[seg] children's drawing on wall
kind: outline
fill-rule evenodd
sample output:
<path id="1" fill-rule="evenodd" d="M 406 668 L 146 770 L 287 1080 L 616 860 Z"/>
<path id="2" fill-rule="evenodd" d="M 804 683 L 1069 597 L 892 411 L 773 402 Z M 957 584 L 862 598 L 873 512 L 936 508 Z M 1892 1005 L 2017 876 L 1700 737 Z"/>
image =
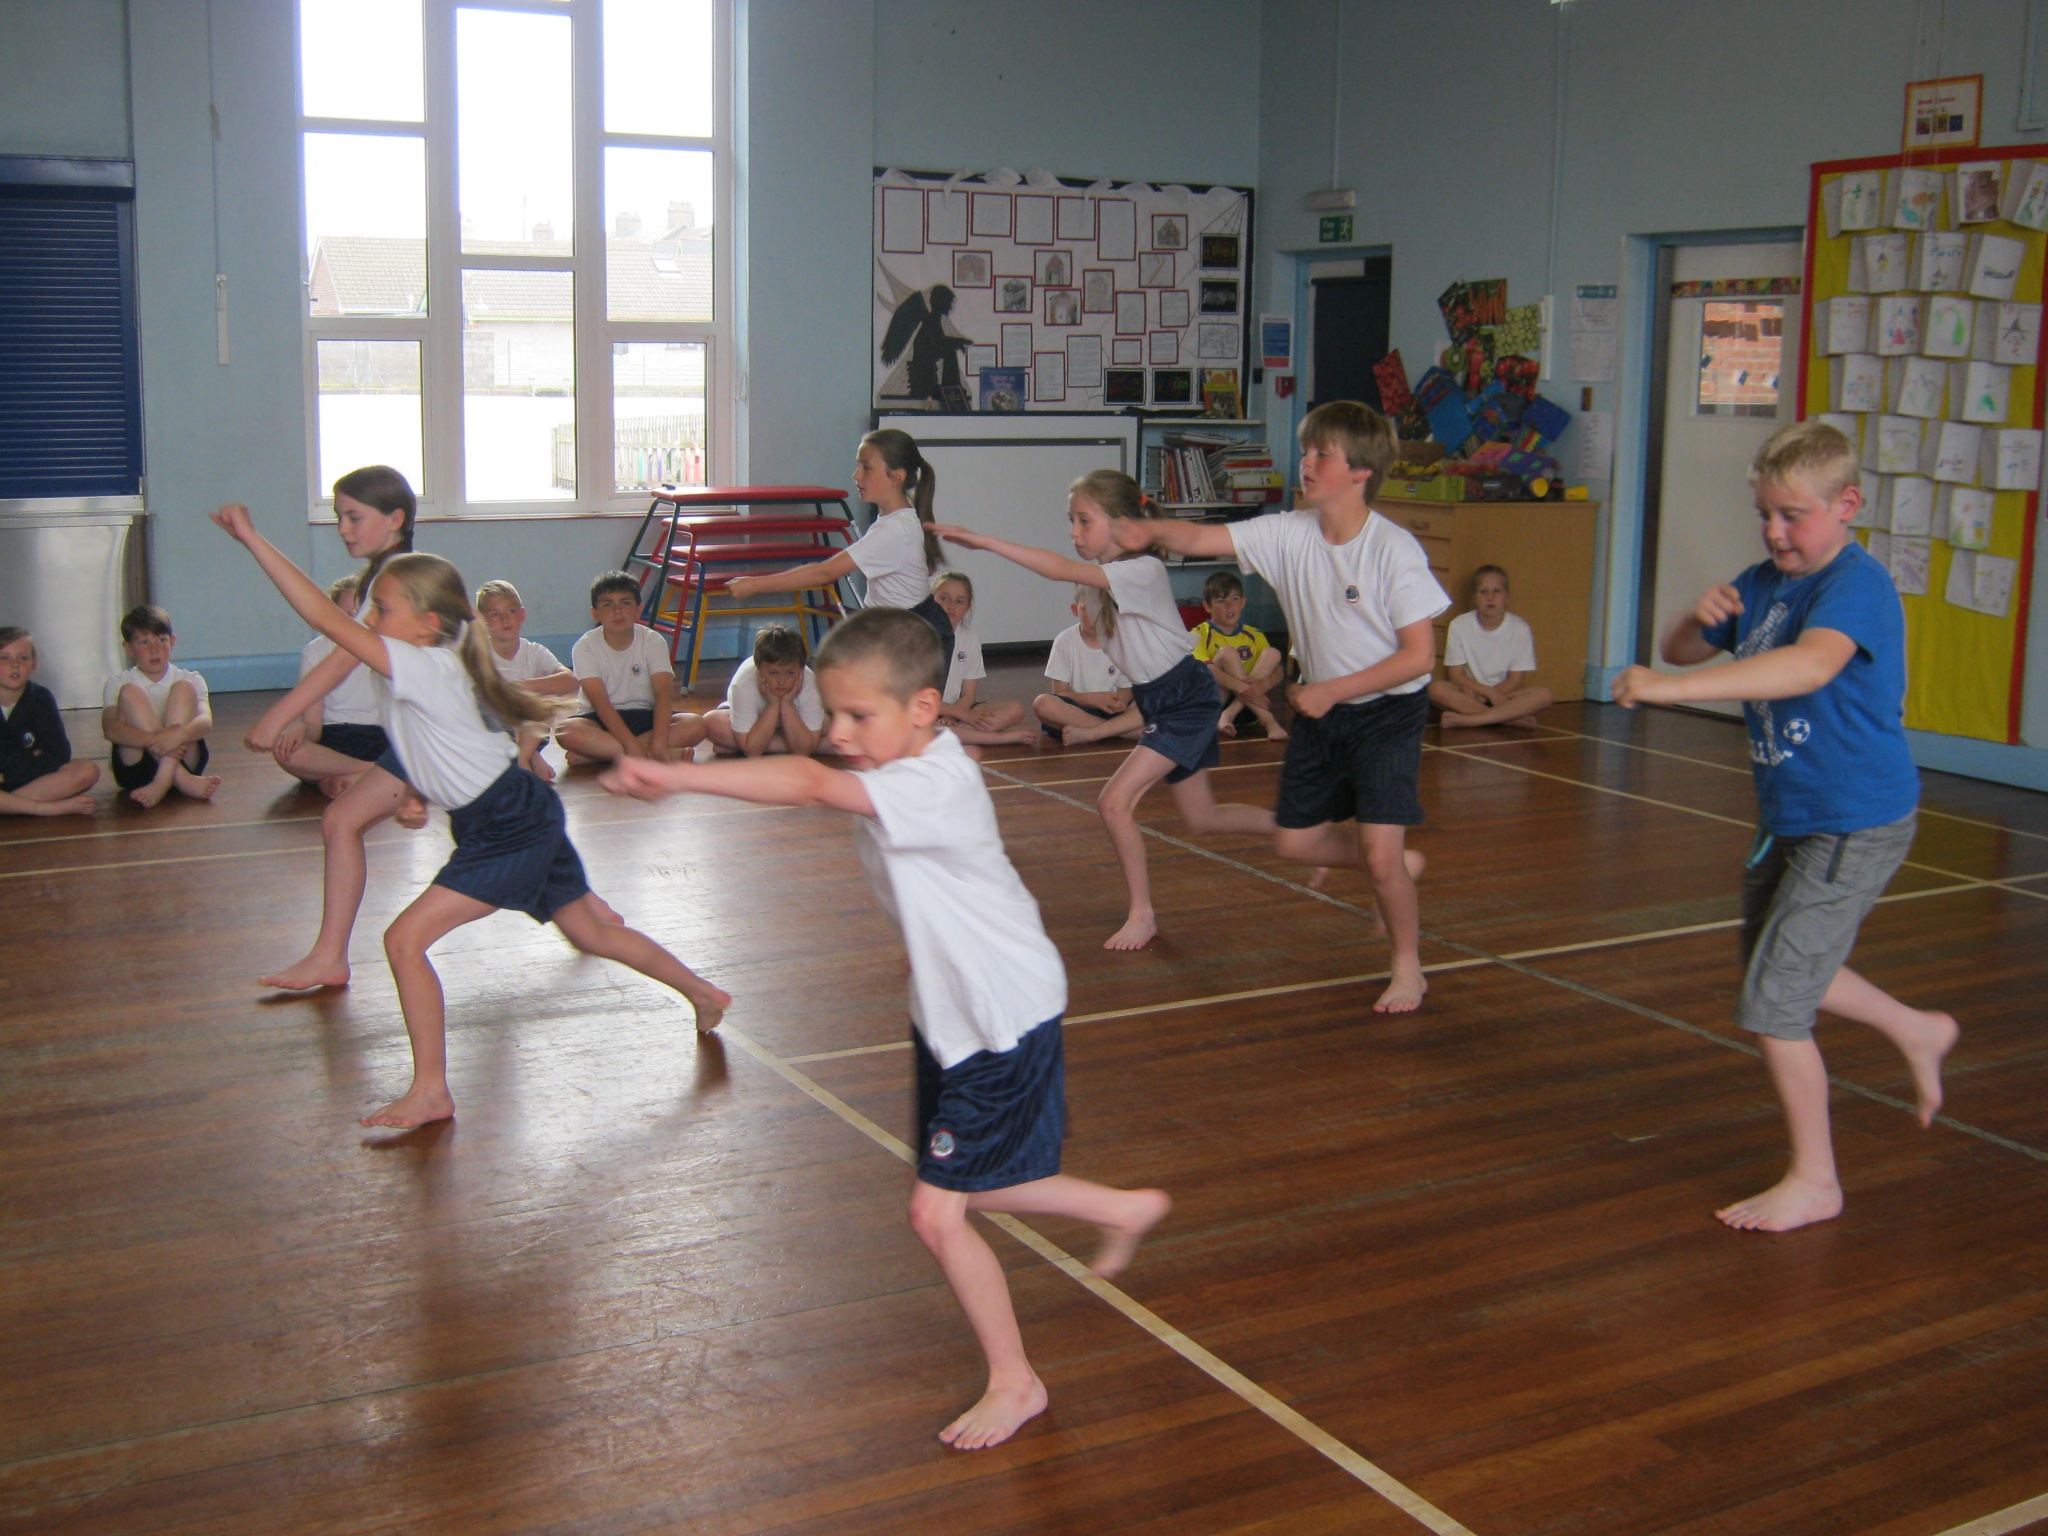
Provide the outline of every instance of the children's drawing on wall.
<path id="1" fill-rule="evenodd" d="M 949 330 L 946 319 L 954 304 L 954 292 L 944 284 L 935 284 L 928 290 L 911 289 L 898 300 L 880 348 L 880 361 L 888 367 L 904 360 L 901 388 L 883 393 L 893 398 L 917 401 L 938 401 L 943 387 L 961 388 L 960 359 L 970 340 Z"/>
<path id="2" fill-rule="evenodd" d="M 1152 216 L 1152 249 L 1162 251 L 1182 251 L 1188 249 L 1188 221 L 1186 215 L 1174 213 L 1159 213 Z"/>

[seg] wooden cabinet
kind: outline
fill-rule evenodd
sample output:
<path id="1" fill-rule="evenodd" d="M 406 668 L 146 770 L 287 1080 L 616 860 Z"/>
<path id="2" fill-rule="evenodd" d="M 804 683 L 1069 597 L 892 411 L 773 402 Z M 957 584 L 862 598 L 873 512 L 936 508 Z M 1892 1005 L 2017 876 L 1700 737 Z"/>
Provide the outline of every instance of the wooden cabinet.
<path id="1" fill-rule="evenodd" d="M 1583 699 L 1591 627 L 1594 548 L 1598 504 L 1587 502 L 1437 502 L 1381 499 L 1375 509 L 1417 537 L 1439 582 L 1453 598 L 1453 605 L 1436 622 L 1439 663 L 1449 619 L 1470 609 L 1473 572 L 1483 564 L 1500 565 L 1510 576 L 1511 610 L 1531 624 L 1539 663 L 1533 681 L 1551 689 L 1559 700 Z"/>

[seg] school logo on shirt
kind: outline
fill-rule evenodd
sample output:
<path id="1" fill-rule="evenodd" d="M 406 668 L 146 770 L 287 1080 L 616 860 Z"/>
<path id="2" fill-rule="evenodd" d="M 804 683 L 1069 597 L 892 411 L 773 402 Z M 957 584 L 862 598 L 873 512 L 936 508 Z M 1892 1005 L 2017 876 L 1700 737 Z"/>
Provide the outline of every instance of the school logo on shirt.
<path id="1" fill-rule="evenodd" d="M 935 1159 L 942 1160 L 950 1157 L 956 1149 L 955 1139 L 949 1131 L 939 1130 L 932 1135 L 929 1144 L 929 1155 Z"/>
<path id="2" fill-rule="evenodd" d="M 1360 594 L 1358 586 L 1347 584 L 1344 591 L 1345 600 L 1349 603 L 1356 604 L 1359 600 Z"/>
<path id="3" fill-rule="evenodd" d="M 1248 644 L 1242 644 L 1234 649 L 1242 662 L 1250 662 L 1252 658 L 1253 648 Z"/>
<path id="4" fill-rule="evenodd" d="M 643 673 L 643 665 L 639 663 L 633 663 L 630 667 L 630 674 L 637 677 Z"/>

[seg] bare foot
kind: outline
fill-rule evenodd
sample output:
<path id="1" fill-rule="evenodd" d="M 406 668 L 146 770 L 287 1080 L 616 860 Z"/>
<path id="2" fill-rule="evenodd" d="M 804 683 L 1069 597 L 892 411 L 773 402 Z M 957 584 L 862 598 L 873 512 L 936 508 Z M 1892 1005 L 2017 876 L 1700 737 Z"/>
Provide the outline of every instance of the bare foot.
<path id="1" fill-rule="evenodd" d="M 1717 1211 L 1715 1217 L 1736 1230 L 1783 1232 L 1830 1219 L 1838 1215 L 1844 1204 L 1839 1184 L 1820 1185 L 1789 1174 L 1765 1192 Z"/>
<path id="2" fill-rule="evenodd" d="M 410 1129 L 454 1116 L 453 1100 L 445 1089 L 424 1090 L 416 1085 L 401 1097 L 358 1121 L 364 1127 L 383 1127 Z"/>
<path id="3" fill-rule="evenodd" d="M 1487 723 L 1476 718 L 1445 709 L 1439 723 L 1445 729 L 1480 726 Z"/>
<path id="4" fill-rule="evenodd" d="M 1100 738 L 1091 727 L 1079 726 L 1067 726 L 1062 729 L 1062 744 L 1066 746 L 1089 745 Z"/>
<path id="5" fill-rule="evenodd" d="M 1048 1396 L 1042 1382 L 1033 1374 L 1025 1386 L 1001 1386 L 991 1383 L 979 1401 L 939 1433 L 941 1441 L 961 1450 L 974 1450 L 996 1445 L 1010 1438 L 1020 1426 L 1044 1410 L 1048 1402 Z"/>
<path id="6" fill-rule="evenodd" d="M 1935 1012 L 1924 1012 L 1920 1015 L 1926 1024 L 1923 1036 L 1910 1047 L 1902 1046 L 1915 1085 L 1919 1123 L 1924 1127 L 1929 1126 L 1943 1104 L 1941 1073 L 1942 1062 L 1959 1037 L 1959 1027 L 1951 1015 Z"/>
<path id="7" fill-rule="evenodd" d="M 1277 742 L 1289 740 L 1289 734 L 1279 723 L 1276 716 L 1269 714 L 1259 716 L 1265 731 L 1267 740 Z"/>
<path id="8" fill-rule="evenodd" d="M 1218 725 L 1218 733 L 1220 737 L 1231 738 L 1236 737 L 1238 733 L 1234 721 L 1226 716 Z"/>
<path id="9" fill-rule="evenodd" d="M 154 808 L 165 798 L 170 790 L 170 778 L 159 778 L 129 791 L 129 798 L 137 804 L 145 808 Z"/>
<path id="10" fill-rule="evenodd" d="M 1163 1191 L 1152 1188 L 1127 1192 L 1131 1215 L 1124 1224 L 1102 1227 L 1103 1243 L 1088 1267 L 1093 1273 L 1104 1279 L 1112 1279 L 1130 1265 L 1142 1239 L 1171 1209 L 1171 1198 Z"/>
<path id="11" fill-rule="evenodd" d="M 1316 866 L 1312 868 L 1306 883 L 1309 889 L 1318 890 L 1322 889 L 1332 871 L 1330 866 Z"/>
<path id="12" fill-rule="evenodd" d="M 210 800 L 223 781 L 220 775 L 199 776 L 181 766 L 174 770 L 172 778 L 174 785 L 180 792 L 188 797 L 204 801 Z"/>
<path id="13" fill-rule="evenodd" d="M 732 1001 L 730 994 L 712 987 L 702 999 L 692 999 L 696 1017 L 696 1029 L 699 1034 L 710 1034 L 717 1029 Z"/>
<path id="14" fill-rule="evenodd" d="M 1115 951 L 1132 951 L 1144 949 L 1157 934 L 1156 922 L 1150 914 L 1141 917 L 1134 914 L 1128 918 L 1125 924 L 1103 944 L 1104 949 Z"/>
<path id="15" fill-rule="evenodd" d="M 1419 1007 L 1428 988 L 1426 979 L 1418 968 L 1412 968 L 1396 964 L 1389 984 L 1374 1005 L 1375 1013 L 1404 1013 L 1414 1011 Z"/>
<path id="16" fill-rule="evenodd" d="M 310 955 L 285 970 L 258 978 L 258 985 L 284 991 L 302 991 L 349 985 L 351 973 L 347 962 L 329 962 Z"/>
<path id="17" fill-rule="evenodd" d="M 59 816 L 81 814 L 92 815 L 96 809 L 96 802 L 90 794 L 82 793 L 75 796 L 60 800 L 40 803 L 33 814 L 41 816 Z"/>

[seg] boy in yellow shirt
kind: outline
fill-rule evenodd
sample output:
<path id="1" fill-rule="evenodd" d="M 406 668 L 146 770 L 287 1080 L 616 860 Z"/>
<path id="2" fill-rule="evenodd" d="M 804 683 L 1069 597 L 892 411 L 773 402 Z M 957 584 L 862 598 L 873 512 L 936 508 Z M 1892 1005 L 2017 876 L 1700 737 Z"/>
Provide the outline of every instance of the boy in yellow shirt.
<path id="1" fill-rule="evenodd" d="M 1268 699 L 1282 679 L 1281 655 L 1258 629 L 1240 623 L 1247 600 L 1241 578 L 1232 571 L 1215 571 L 1204 582 L 1204 604 L 1210 618 L 1194 628 L 1194 658 L 1208 666 L 1226 701 L 1219 725 L 1220 735 L 1235 736 L 1235 716 L 1248 708 L 1264 727 L 1268 740 L 1287 740 Z"/>

